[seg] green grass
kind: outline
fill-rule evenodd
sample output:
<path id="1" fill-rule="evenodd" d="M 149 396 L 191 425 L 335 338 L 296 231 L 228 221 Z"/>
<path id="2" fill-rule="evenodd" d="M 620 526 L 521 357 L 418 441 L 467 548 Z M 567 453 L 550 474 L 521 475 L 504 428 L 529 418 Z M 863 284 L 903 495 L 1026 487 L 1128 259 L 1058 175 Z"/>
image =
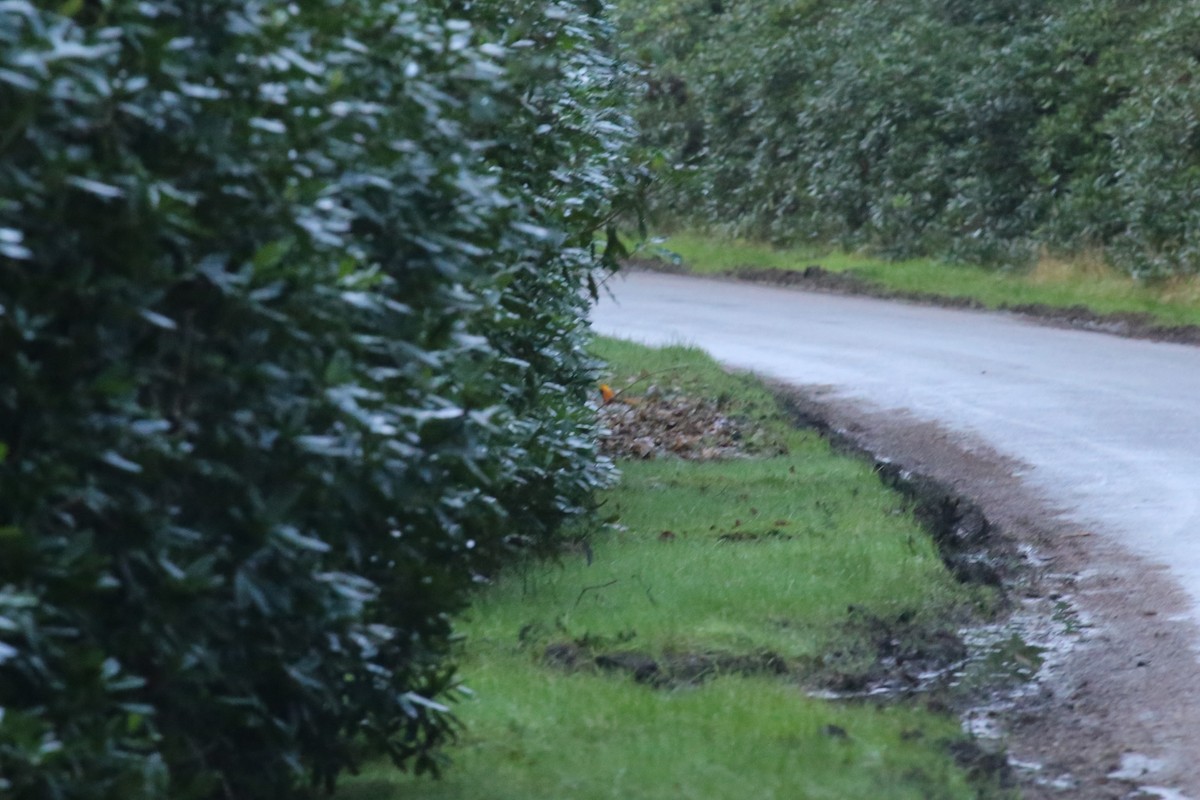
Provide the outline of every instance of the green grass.
<path id="1" fill-rule="evenodd" d="M 649 798 L 972 798 L 980 792 L 949 754 L 948 744 L 963 738 L 956 719 L 912 705 L 818 700 L 805 692 L 805 664 L 812 678 L 828 668 L 853 669 L 870 660 L 870 646 L 852 623 L 848 608 L 889 620 L 904 615 L 936 625 L 960 622 L 990 603 L 990 595 L 955 584 L 898 497 L 883 488 L 867 464 L 832 454 L 824 440 L 786 424 L 770 395 L 749 378 L 728 375 L 699 351 L 681 348 L 651 350 L 627 343 L 601 341 L 598 352 L 615 366 L 610 383 L 633 396 L 651 384 L 721 399 L 730 412 L 753 419 L 787 454 L 701 463 L 670 460 L 622 463 L 623 480 L 606 498 L 605 512 L 618 514 L 620 523 L 590 537 L 591 564 L 581 549 L 568 551 L 559 562 L 530 564 L 499 577 L 462 619 L 461 672 L 474 694 L 457 708 L 467 731 L 449 754 L 454 764 L 441 782 L 401 775 L 381 765 L 345 785 L 340 800 L 503 800 Z M 790 676 L 720 675 L 703 683 L 651 689 L 623 673 L 562 669 L 543 662 L 547 646 L 573 644 L 590 653 L 637 651 L 657 657 L 673 653 L 780 654 L 797 668 Z M 758 535 L 745 541 L 722 541 L 731 532 Z"/>
<path id="2" fill-rule="evenodd" d="M 402 797 L 435 800 L 686 800 L 827 798 L 831 800 L 967 798 L 976 796 L 964 776 L 943 753 L 939 743 L 959 735 L 953 721 L 905 708 L 840 707 L 807 698 L 794 687 L 764 679 L 720 678 L 694 691 L 660 692 L 619 678 L 559 674 L 531 665 L 528 656 L 493 656 L 485 663 L 470 665 L 478 699 L 459 709 L 470 729 L 453 753 L 455 765 L 440 782 L 406 777 L 382 767 L 365 773 L 337 795 L 343 800 L 395 800 Z M 845 730 L 845 738 L 821 733 L 830 724 Z"/>
<path id="3" fill-rule="evenodd" d="M 673 652 L 746 654 L 768 651 L 809 662 L 834 649 L 845 653 L 842 669 L 862 668 L 870 653 L 867 642 L 847 641 L 851 604 L 879 617 L 893 619 L 903 615 L 962 620 L 978 599 L 948 578 L 932 544 L 862 463 L 830 457 L 823 442 L 795 437 L 788 456 L 730 463 L 647 462 L 623 464 L 623 486 L 610 495 L 608 508 L 619 514 L 624 528 L 594 538 L 592 565 L 579 553 L 550 568 L 536 568 L 502 579 L 465 620 L 470 637 L 489 648 L 504 648 L 522 634 L 525 647 L 536 653 L 555 641 L 593 641 L 660 654 Z"/>
<path id="4" fill-rule="evenodd" d="M 713 274 L 740 267 L 779 269 L 799 269 L 815 264 L 831 271 L 847 271 L 879 285 L 897 291 L 929 293 L 950 298 L 974 298 L 990 308 L 1039 303 L 1057 307 L 1085 306 L 1101 313 L 1145 312 L 1164 325 L 1200 324 L 1200 279 L 1184 278 L 1152 282 L 1138 281 L 1103 264 L 1097 258 L 1082 256 L 1073 261 L 1044 258 L 1031 268 L 1022 270 L 991 269 L 924 259 L 889 262 L 863 255 L 813 249 L 778 249 L 759 243 L 680 232 L 651 247 L 649 255 L 678 261 L 697 274 Z"/>

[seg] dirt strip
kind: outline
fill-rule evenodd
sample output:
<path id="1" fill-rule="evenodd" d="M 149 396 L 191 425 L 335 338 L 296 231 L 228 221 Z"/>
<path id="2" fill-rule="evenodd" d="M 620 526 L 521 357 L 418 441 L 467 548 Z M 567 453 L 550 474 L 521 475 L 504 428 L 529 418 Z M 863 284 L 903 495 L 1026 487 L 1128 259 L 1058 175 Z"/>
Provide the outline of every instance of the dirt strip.
<path id="1" fill-rule="evenodd" d="M 1049 648 L 1035 684 L 1020 697 L 995 708 L 978 709 L 969 726 L 984 736 L 998 736 L 1006 746 L 1027 800 L 1129 800 L 1136 798 L 1200 798 L 1200 664 L 1193 644 L 1200 636 L 1186 615 L 1187 600 L 1163 568 L 1145 562 L 1060 515 L 1046 498 L 1036 495 L 1019 477 L 1022 466 L 980 443 L 928 423 L 847 403 L 826 387 L 776 387 L 799 421 L 824 429 L 834 442 L 950 487 L 982 508 L 992 528 L 1023 556 L 1025 566 L 1005 579 L 1014 607 L 1014 620 L 1026 637 Z"/>

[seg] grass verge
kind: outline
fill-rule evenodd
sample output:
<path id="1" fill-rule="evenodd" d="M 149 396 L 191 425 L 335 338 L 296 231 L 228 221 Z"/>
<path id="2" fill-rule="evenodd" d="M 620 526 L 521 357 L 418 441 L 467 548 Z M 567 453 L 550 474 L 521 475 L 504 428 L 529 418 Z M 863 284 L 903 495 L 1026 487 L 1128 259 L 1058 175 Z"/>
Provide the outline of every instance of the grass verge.
<path id="1" fill-rule="evenodd" d="M 890 262 L 862 255 L 813 249 L 779 249 L 758 243 L 679 231 L 646 251 L 646 256 L 672 261 L 697 274 L 715 274 L 745 267 L 772 269 L 801 269 L 814 264 L 832 272 L 846 272 L 891 291 L 925 293 L 947 298 L 972 298 L 991 308 L 1036 304 L 1060 308 L 1083 306 L 1103 314 L 1130 313 L 1147 314 L 1162 326 L 1200 325 L 1200 279 L 1192 277 L 1142 282 L 1107 266 L 1097 258 L 1082 256 L 1072 261 L 1043 257 L 1032 268 L 1017 270 L 992 269 L 925 259 Z"/>
<path id="2" fill-rule="evenodd" d="M 645 393 L 709 398 L 746 433 L 748 456 L 694 461 L 671 458 L 622 462 L 623 481 L 605 497 L 606 509 L 620 520 L 565 551 L 558 563 L 532 563 L 497 578 L 462 621 L 461 670 L 474 694 L 457 708 L 466 728 L 443 780 L 404 776 L 384 767 L 366 772 L 339 791 L 339 800 L 607 798 L 962 798 L 1010 796 L 962 757 L 973 752 L 954 717 L 915 695 L 904 701 L 871 693 L 904 671 L 924 670 L 960 657 L 957 626 L 989 612 L 994 599 L 987 590 L 955 583 L 899 496 L 883 488 L 866 463 L 833 454 L 819 436 L 791 428 L 770 395 L 750 378 L 728 375 L 699 351 L 681 348 L 653 349 L 605 340 L 598 345 L 624 402 L 650 402 Z M 831 690 L 856 699 L 832 701 L 814 695 Z"/>

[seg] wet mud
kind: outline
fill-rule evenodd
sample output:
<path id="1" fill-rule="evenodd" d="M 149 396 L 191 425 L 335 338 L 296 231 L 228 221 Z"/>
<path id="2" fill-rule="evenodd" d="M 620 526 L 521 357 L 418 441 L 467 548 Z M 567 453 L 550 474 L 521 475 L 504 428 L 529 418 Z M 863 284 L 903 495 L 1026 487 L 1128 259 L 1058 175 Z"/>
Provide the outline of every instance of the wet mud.
<path id="1" fill-rule="evenodd" d="M 793 682 L 815 696 L 841 700 L 875 699 L 883 701 L 941 694 L 968 661 L 968 647 L 958 628 L 902 613 L 888 619 L 852 605 L 847 611 L 838 645 L 817 657 L 788 658 L 768 650 L 748 653 L 720 652 L 669 652 L 657 654 L 629 648 L 626 643 L 580 640 L 551 642 L 542 651 L 543 664 L 569 672 L 610 672 L 626 674 L 636 682 L 664 690 L 699 685 L 721 675 L 767 675 Z M 939 698 L 938 703 L 945 707 L 947 701 Z"/>
<path id="2" fill-rule="evenodd" d="M 646 652 L 626 649 L 611 650 L 597 649 L 578 642 L 557 642 L 546 646 L 542 660 L 546 665 L 569 671 L 597 671 L 623 673 L 628 675 L 636 682 L 664 689 L 698 685 L 721 675 L 761 675 L 786 676 L 792 674 L 792 666 L 782 656 L 768 651 L 746 654 L 713 652 L 707 653 L 678 653 L 670 652 L 656 656 Z"/>

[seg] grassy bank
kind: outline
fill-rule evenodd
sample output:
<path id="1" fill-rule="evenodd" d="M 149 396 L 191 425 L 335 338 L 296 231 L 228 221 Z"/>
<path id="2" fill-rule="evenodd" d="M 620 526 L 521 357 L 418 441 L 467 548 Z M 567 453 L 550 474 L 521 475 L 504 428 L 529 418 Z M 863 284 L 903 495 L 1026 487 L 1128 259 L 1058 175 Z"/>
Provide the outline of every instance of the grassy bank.
<path id="1" fill-rule="evenodd" d="M 466 726 L 443 780 L 403 776 L 381 766 L 346 785 L 339 800 L 609 798 L 963 798 L 1008 796 L 962 762 L 969 748 L 954 717 L 919 693 L 905 701 L 872 692 L 903 675 L 958 659 L 957 626 L 988 614 L 994 599 L 987 590 L 959 585 L 948 575 L 927 535 L 916 525 L 899 496 L 883 488 L 866 463 L 832 454 L 823 439 L 789 426 L 770 395 L 749 378 L 727 375 L 699 351 L 680 348 L 653 350 L 607 340 L 598 347 L 613 369 L 608 381 L 620 393 L 609 414 L 644 414 L 656 402 L 664 417 L 699 411 L 693 400 L 703 399 L 711 436 L 738 443 L 742 455 L 724 458 L 621 460 L 622 480 L 605 498 L 604 510 L 618 521 L 567 549 L 557 563 L 535 563 L 496 578 L 462 621 L 461 671 L 474 694 L 456 709 Z M 702 435 L 691 454 L 712 451 Z M 683 425 L 660 430 L 668 441 Z M 839 692 L 849 700 L 819 699 Z"/>
<path id="2" fill-rule="evenodd" d="M 892 291 L 927 293 L 949 298 L 974 298 L 990 308 L 1029 304 L 1041 304 L 1061 308 L 1084 306 L 1100 313 L 1144 313 L 1163 325 L 1200 325 L 1200 278 L 1173 278 L 1149 282 L 1136 280 L 1093 258 L 1081 257 L 1071 261 L 1045 257 L 1030 268 L 1017 270 L 989 269 L 925 259 L 891 262 L 856 254 L 808 249 L 778 249 L 759 243 L 681 232 L 647 248 L 647 256 L 675 262 L 698 274 L 715 274 L 744 267 L 775 269 L 802 269 L 813 264 L 834 272 L 847 272 Z"/>

